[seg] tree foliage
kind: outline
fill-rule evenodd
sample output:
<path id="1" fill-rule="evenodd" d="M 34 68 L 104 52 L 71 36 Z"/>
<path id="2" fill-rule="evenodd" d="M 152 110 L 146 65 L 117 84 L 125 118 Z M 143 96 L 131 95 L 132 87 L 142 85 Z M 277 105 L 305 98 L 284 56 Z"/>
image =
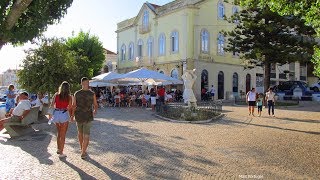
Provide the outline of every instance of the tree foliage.
<path id="1" fill-rule="evenodd" d="M 63 40 L 59 39 L 42 39 L 42 42 L 39 48 L 35 49 L 30 49 L 27 53 L 27 57 L 23 61 L 23 69 L 19 71 L 18 75 L 19 83 L 22 88 L 26 89 L 31 92 L 47 92 L 52 93 L 56 92 L 60 84 L 64 81 L 68 81 L 74 88 L 79 83 L 79 79 L 76 79 L 77 74 L 79 74 L 78 68 L 75 62 L 76 53 L 68 50 Z"/>
<path id="2" fill-rule="evenodd" d="M 53 24 L 66 14 L 67 10 L 72 4 L 73 0 L 0 0 L 0 49 L 7 43 L 14 43 L 12 44 L 24 43 L 38 36 L 46 30 L 47 26 Z"/>
<path id="3" fill-rule="evenodd" d="M 235 29 L 227 33 L 229 36 L 229 43 L 225 51 L 239 52 L 241 54 L 241 58 L 245 59 L 248 65 L 259 66 L 263 66 L 265 71 L 265 77 L 264 86 L 266 90 L 270 85 L 270 78 L 271 64 L 282 64 L 299 61 L 300 62 L 306 62 L 310 60 L 313 52 L 314 41 L 312 37 L 315 35 L 315 31 L 310 27 L 305 25 L 305 21 L 295 16 L 282 16 L 270 10 L 270 9 L 267 5 L 262 7 L 257 3 L 253 3 L 246 7 L 239 13 L 234 16 L 229 20 L 234 22 L 235 18 L 239 22 Z"/>
<path id="4" fill-rule="evenodd" d="M 304 20 L 306 24 L 312 26 L 317 33 L 317 37 L 320 38 L 320 1 L 318 0 L 263 0 L 241 0 L 242 5 L 247 7 L 254 6 L 258 3 L 259 6 L 262 7 L 268 6 L 270 7 L 272 11 L 279 13 L 281 15 L 290 15 L 292 14 L 299 17 Z M 320 77 L 320 49 L 316 46 L 314 47 L 315 53 L 313 57 L 313 61 L 315 65 L 315 69 L 314 74 Z"/>
<path id="5" fill-rule="evenodd" d="M 79 68 L 80 74 L 79 73 L 79 78 L 85 76 L 90 78 L 94 76 L 99 74 L 103 65 L 103 63 L 105 59 L 104 49 L 102 44 L 97 36 L 93 36 L 88 32 L 86 32 L 80 31 L 78 35 L 74 37 L 68 38 L 66 44 L 69 50 L 77 52 L 78 58 L 76 58 L 76 63 Z"/>

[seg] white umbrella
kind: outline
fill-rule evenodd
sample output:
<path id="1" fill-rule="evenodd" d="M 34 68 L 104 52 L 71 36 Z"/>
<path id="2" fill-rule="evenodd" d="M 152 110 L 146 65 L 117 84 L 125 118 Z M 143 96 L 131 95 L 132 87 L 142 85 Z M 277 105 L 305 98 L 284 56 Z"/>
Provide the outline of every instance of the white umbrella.
<path id="1" fill-rule="evenodd" d="M 144 68 L 140 68 L 140 69 L 135 70 L 122 75 L 119 77 L 118 77 L 108 80 L 108 82 L 113 83 L 127 84 L 131 84 L 150 85 L 157 85 L 161 84 L 165 85 L 172 84 L 183 84 L 183 82 L 182 81 L 168 76 L 161 73 Z"/>
<path id="2" fill-rule="evenodd" d="M 89 86 L 92 87 L 104 87 L 111 86 L 115 86 L 118 84 L 114 84 L 100 81 L 90 80 L 89 82 Z"/>
<path id="3" fill-rule="evenodd" d="M 121 76 L 123 74 L 119 74 L 114 72 L 107 72 L 109 73 L 104 73 L 94 77 L 92 79 L 96 81 L 108 81 L 108 80 L 116 78 Z"/>

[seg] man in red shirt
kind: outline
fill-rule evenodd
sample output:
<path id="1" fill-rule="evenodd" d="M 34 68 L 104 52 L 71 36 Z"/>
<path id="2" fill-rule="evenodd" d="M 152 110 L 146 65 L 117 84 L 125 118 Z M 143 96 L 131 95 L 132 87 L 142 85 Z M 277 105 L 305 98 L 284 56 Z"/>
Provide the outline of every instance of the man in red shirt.
<path id="1" fill-rule="evenodd" d="M 161 85 L 158 89 L 158 93 L 159 99 L 160 102 L 164 103 L 165 97 L 165 88 L 162 86 Z"/>

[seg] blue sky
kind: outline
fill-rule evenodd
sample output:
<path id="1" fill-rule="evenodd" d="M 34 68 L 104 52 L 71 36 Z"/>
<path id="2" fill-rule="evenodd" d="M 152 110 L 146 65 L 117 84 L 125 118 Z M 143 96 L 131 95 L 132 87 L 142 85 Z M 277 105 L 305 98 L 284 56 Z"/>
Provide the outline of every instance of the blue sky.
<path id="1" fill-rule="evenodd" d="M 73 30 L 76 34 L 81 30 L 87 31 L 99 37 L 105 48 L 110 50 L 116 52 L 116 33 L 117 23 L 123 20 L 136 16 L 145 1 L 143 0 L 75 0 L 65 16 L 65 17 L 61 19 L 60 23 L 55 25 L 49 26 L 47 31 L 43 34 L 47 37 L 71 37 Z M 23 46 L 17 47 L 12 47 L 12 45 L 5 45 L 0 51 L 0 73 L 1 73 L 9 68 L 18 68 L 25 56 L 24 50 L 33 46 L 28 43 Z M 162 5 L 172 1 L 173 0 L 149 0 L 148 2 L 160 5 Z"/>

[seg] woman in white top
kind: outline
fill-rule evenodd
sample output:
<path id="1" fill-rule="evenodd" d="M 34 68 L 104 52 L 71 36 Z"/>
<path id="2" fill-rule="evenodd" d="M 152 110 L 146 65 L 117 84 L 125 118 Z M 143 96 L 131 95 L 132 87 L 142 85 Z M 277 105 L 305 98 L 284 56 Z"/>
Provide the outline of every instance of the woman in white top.
<path id="1" fill-rule="evenodd" d="M 256 95 L 255 88 L 251 88 L 253 89 L 247 93 L 246 97 L 246 101 L 249 107 L 249 115 L 251 115 L 251 113 L 254 117 L 254 109 L 256 105 Z"/>
<path id="2" fill-rule="evenodd" d="M 265 98 L 267 102 L 268 108 L 268 113 L 270 117 L 270 110 L 272 110 L 272 116 L 275 116 L 274 113 L 275 97 L 275 93 L 274 93 L 272 88 L 269 88 L 269 91 L 266 93 L 266 97 Z"/>

